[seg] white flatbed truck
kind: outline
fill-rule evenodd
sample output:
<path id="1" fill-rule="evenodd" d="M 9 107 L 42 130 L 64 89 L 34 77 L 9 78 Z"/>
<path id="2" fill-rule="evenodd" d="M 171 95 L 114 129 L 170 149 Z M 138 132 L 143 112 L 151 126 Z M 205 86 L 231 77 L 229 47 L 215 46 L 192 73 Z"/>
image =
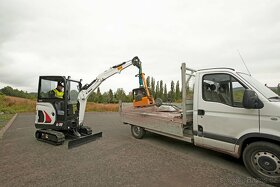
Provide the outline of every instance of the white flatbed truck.
<path id="1" fill-rule="evenodd" d="M 131 132 L 134 137 L 140 139 L 145 135 L 145 131 L 149 131 L 155 133 L 184 141 L 202 147 L 225 153 L 237 158 L 242 158 L 245 165 L 250 174 L 259 180 L 274 184 L 280 184 L 280 97 L 268 88 L 257 81 L 250 75 L 238 72 L 230 68 L 217 68 L 197 70 L 187 68 L 184 62 L 181 67 L 182 87 L 182 109 L 172 106 L 165 105 L 140 108 L 136 108 L 131 106 L 120 105 L 120 114 L 123 123 L 131 125 Z M 186 86 L 192 78 L 194 84 L 193 88 L 192 101 L 187 100 Z"/>

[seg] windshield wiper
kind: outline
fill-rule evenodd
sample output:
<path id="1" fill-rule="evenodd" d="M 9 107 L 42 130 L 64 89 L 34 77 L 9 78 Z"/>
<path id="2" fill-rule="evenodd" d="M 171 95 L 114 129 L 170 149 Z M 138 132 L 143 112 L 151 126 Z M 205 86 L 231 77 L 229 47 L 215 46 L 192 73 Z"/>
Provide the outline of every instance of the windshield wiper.
<path id="1" fill-rule="evenodd" d="M 273 97 L 267 98 L 270 99 L 280 99 L 280 97 L 278 96 Z"/>

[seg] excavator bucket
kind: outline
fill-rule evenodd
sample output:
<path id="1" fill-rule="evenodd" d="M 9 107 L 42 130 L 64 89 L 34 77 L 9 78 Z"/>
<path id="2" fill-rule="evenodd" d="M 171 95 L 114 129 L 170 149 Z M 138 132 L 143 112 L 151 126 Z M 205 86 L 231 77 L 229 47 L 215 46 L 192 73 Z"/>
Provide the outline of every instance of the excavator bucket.
<path id="1" fill-rule="evenodd" d="M 102 132 L 97 133 L 83 136 L 79 138 L 73 139 L 75 140 L 70 140 L 68 143 L 68 149 L 73 149 L 71 148 L 77 147 L 84 144 L 88 143 L 97 139 L 101 137 L 102 137 Z"/>
<path id="2" fill-rule="evenodd" d="M 137 56 L 132 59 L 132 64 L 137 67 L 138 67 L 139 70 L 140 68 L 142 72 L 141 61 L 140 60 Z"/>

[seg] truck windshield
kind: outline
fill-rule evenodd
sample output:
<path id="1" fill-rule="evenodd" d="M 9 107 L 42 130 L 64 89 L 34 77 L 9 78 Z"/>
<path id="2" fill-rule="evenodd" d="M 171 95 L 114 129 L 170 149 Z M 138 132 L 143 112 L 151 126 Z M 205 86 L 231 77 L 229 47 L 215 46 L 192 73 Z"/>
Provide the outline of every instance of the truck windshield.
<path id="1" fill-rule="evenodd" d="M 266 98 L 271 100 L 280 99 L 280 97 L 270 89 L 255 79 L 251 76 L 243 73 L 238 73 L 241 77 L 245 79 L 247 82 L 248 83 L 251 85 L 266 97 Z"/>

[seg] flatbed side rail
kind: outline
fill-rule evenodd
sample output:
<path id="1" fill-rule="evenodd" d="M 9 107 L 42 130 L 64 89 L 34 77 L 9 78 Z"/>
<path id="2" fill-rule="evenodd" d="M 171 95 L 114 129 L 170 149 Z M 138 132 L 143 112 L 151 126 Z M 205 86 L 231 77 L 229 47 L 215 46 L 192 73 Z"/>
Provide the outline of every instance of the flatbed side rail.
<path id="1" fill-rule="evenodd" d="M 192 76 L 196 76 L 195 75 L 196 70 L 189 68 L 186 67 L 186 63 L 182 63 L 181 68 L 182 90 L 182 107 L 183 117 L 182 122 L 183 120 L 183 125 L 186 125 L 187 121 L 187 113 L 186 115 L 187 110 L 186 105 L 187 104 L 186 101 L 186 86 L 188 82 L 189 82 Z M 186 75 L 188 75 L 188 79 L 187 77 Z"/>

